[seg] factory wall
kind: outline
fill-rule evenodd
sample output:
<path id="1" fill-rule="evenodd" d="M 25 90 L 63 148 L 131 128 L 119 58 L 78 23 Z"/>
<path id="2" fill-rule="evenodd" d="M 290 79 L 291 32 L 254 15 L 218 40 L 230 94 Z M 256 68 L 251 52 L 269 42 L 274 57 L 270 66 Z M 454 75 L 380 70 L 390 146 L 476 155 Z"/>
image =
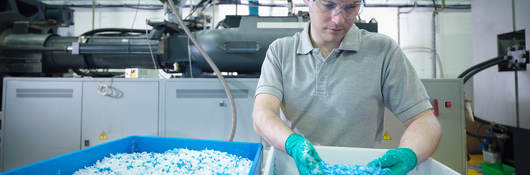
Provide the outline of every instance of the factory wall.
<path id="1" fill-rule="evenodd" d="M 454 10 L 444 9 L 436 18 L 436 48 L 440 59 L 441 65 L 437 62 L 437 77 L 454 78 L 467 68 L 471 66 L 471 10 Z M 432 78 L 432 53 L 430 49 L 432 48 L 432 8 L 416 8 L 411 13 L 405 14 L 401 14 L 400 25 L 400 44 L 421 78 Z M 164 10 L 139 10 L 128 8 L 99 8 L 95 10 L 95 28 L 112 27 L 127 28 L 146 29 L 146 19 L 164 19 Z M 362 10 L 361 19 L 368 21 L 372 18 L 376 19 L 379 25 L 379 32 L 385 34 L 398 41 L 397 18 L 398 8 L 377 8 L 369 7 Z M 78 35 L 92 29 L 92 9 L 88 8 L 75 8 L 75 26 L 66 33 L 68 35 Z M 236 15 L 236 5 L 215 5 L 214 24 L 223 19 L 225 15 Z M 282 16 L 286 15 L 288 11 L 286 7 L 259 7 L 259 16 Z M 237 5 L 237 15 L 248 15 L 249 11 L 247 5 Z M 182 8 L 182 14 L 188 14 L 190 8 Z M 211 15 L 213 8 L 208 8 L 205 13 Z M 307 11 L 307 7 L 297 7 L 296 10 L 303 10 Z M 402 8 L 402 12 L 410 10 L 410 8 Z M 136 21 L 132 21 L 136 13 Z M 439 73 L 442 67 L 443 74 Z"/>
<path id="2" fill-rule="evenodd" d="M 504 0 L 500 1 L 496 0 L 472 0 L 472 19 L 473 30 L 472 37 L 472 49 L 473 63 L 476 64 L 498 56 L 497 45 L 497 35 L 510 32 L 514 30 L 525 30 L 526 44 L 526 50 L 528 50 L 530 37 L 529 33 L 530 27 L 530 21 L 528 18 L 530 15 L 530 11 L 527 10 L 530 5 L 530 1 L 526 0 Z M 475 114 L 482 118 L 493 122 L 512 126 L 516 126 L 515 79 L 514 72 L 498 72 L 497 65 L 479 73 L 473 77 Z M 518 74 L 520 127 L 530 130 L 530 92 L 527 90 L 530 85 L 530 71 L 520 71 Z M 512 8 L 512 2 L 514 2 L 515 14 Z"/>

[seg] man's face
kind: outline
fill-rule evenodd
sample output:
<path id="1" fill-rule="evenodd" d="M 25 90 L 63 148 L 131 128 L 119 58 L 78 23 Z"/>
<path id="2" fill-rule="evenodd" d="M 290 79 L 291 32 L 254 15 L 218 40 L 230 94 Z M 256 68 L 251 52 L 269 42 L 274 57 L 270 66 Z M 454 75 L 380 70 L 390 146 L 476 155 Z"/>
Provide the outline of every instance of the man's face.
<path id="1" fill-rule="evenodd" d="M 356 17 L 362 5 L 361 0 L 305 0 L 305 1 L 309 7 L 309 11 L 311 20 L 311 35 L 314 42 L 319 43 L 339 43 L 354 23 Z"/>

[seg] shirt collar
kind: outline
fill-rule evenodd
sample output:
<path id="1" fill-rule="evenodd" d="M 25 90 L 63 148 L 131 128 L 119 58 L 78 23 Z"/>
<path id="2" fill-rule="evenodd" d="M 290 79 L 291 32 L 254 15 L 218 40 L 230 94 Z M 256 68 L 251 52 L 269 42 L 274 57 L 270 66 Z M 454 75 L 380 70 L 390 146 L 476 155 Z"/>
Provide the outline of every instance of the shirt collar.
<path id="1" fill-rule="evenodd" d="M 359 28 L 355 25 L 354 24 L 346 34 L 338 49 L 341 50 L 358 51 L 360 47 L 361 43 L 361 37 Z M 313 48 L 312 41 L 311 43 L 309 31 L 310 26 L 310 22 L 307 22 L 302 32 L 299 36 L 299 43 L 297 50 L 297 54 L 306 54 L 310 52 Z"/>
<path id="2" fill-rule="evenodd" d="M 346 34 L 343 40 L 339 46 L 339 48 L 340 50 L 357 51 L 359 50 L 361 43 L 361 36 L 359 28 L 354 24 Z"/>
<path id="3" fill-rule="evenodd" d="M 299 42 L 297 50 L 297 54 L 306 54 L 310 52 L 313 48 L 312 43 L 309 36 L 310 36 L 309 33 L 310 22 L 307 22 L 302 32 L 299 36 Z"/>

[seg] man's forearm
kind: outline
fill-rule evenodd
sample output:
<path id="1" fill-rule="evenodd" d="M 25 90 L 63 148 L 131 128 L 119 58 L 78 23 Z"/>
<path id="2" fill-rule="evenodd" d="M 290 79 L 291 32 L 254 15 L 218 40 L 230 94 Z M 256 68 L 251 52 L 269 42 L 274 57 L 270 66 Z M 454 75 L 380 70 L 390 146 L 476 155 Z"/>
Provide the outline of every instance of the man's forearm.
<path id="1" fill-rule="evenodd" d="M 427 110 L 419 114 L 413 118 L 414 120 L 409 123 L 406 123 L 408 126 L 403 135 L 401 139 L 399 147 L 412 149 L 416 153 L 418 160 L 418 164 L 432 155 L 436 149 L 440 139 L 441 135 L 441 127 L 437 119 L 433 115 L 431 110 Z"/>
<path id="2" fill-rule="evenodd" d="M 265 94 L 261 94 L 256 97 L 256 99 L 253 111 L 253 122 L 254 130 L 264 139 L 270 144 L 276 148 L 285 151 L 285 142 L 289 136 L 293 131 L 282 121 L 278 115 L 279 111 L 279 101 L 275 97 Z"/>

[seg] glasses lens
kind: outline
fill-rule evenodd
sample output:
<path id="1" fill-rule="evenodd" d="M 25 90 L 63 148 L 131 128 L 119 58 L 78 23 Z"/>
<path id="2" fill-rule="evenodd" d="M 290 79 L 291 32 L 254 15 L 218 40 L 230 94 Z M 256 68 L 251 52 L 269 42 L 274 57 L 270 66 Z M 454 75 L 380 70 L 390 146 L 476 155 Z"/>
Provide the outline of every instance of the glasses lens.
<path id="1" fill-rule="evenodd" d="M 331 1 L 323 0 L 316 0 L 316 3 L 317 7 L 325 13 L 329 15 L 334 15 L 332 16 L 338 15 L 340 11 L 341 12 L 343 13 L 344 17 L 349 19 L 354 18 L 356 14 L 362 6 L 362 2 L 361 1 L 357 1 L 349 4 L 343 4 L 339 5 L 336 3 Z"/>
<path id="2" fill-rule="evenodd" d="M 317 6 L 322 10 L 327 12 L 331 11 L 337 7 L 337 4 L 333 2 L 324 0 L 317 0 Z"/>

